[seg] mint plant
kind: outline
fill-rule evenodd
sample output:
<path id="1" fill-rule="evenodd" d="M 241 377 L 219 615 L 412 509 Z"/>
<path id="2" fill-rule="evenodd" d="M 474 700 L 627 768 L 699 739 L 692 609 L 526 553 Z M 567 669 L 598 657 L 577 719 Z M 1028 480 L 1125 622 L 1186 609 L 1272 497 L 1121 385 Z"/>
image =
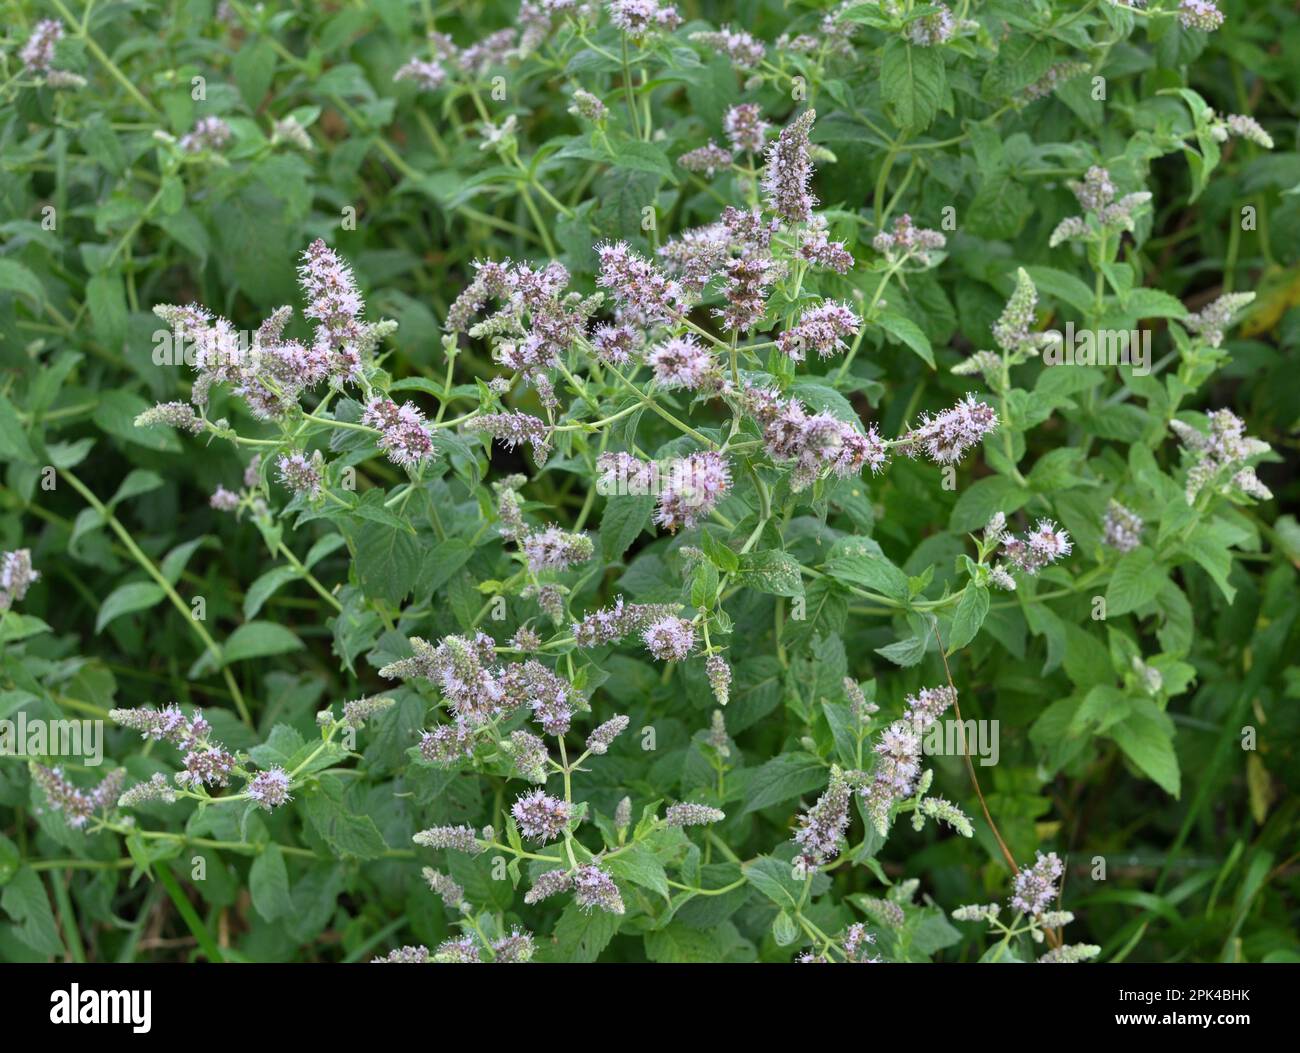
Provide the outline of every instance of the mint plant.
<path id="1" fill-rule="evenodd" d="M 1285 357 L 1299 339 L 1294 44 L 1300 17 L 1286 4 L 868 0 L 745 9 L 632 0 L 339 7 L 197 2 L 173 11 L 21 2 L 0 59 L 7 211 L 0 261 L 0 736 L 0 955 L 11 958 L 466 962 L 1295 960 L 1294 643 L 1300 527 L 1276 506 L 1296 485 L 1283 459 L 1300 412 Z M 52 733 L 75 720 L 104 735 L 104 770 Z M 150 917 L 173 938 L 147 947 Z"/>

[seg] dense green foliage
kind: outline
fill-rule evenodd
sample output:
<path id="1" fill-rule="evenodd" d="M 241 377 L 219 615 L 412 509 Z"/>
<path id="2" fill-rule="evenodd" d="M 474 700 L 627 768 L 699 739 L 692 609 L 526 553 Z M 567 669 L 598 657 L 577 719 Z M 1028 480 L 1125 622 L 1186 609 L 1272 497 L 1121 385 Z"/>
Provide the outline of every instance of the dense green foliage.
<path id="1" fill-rule="evenodd" d="M 1286 1 L 1223 0 L 1224 24 L 1207 32 L 1175 1 L 687 2 L 645 32 L 622 32 L 604 4 L 403 1 L 10 0 L 0 75 L 0 553 L 0 721 L 104 720 L 103 765 L 46 751 L 0 757 L 0 959 L 359 961 L 405 945 L 507 959 L 531 932 L 534 960 L 1023 960 L 1081 943 L 1100 961 L 1300 961 L 1298 523 L 1278 506 L 1294 494 L 1300 327 L 1300 13 Z M 880 789 L 890 725 L 951 683 L 976 756 L 927 755 L 924 773 Z M 195 303 L 250 334 L 284 304 L 294 311 L 258 338 L 290 362 L 281 372 L 197 371 L 171 355 L 176 335 L 213 340 L 209 322 L 154 307 Z M 683 516 L 649 494 L 610 494 L 597 458 L 623 452 L 663 462 L 725 458 L 721 495 L 687 492 Z M 175 785 L 192 740 L 145 741 L 108 712 L 175 705 L 205 717 L 234 777 Z M 1051 365 L 1043 332 L 1067 329 L 1149 335 L 1147 366 Z M 517 798 L 534 793 L 522 732 L 545 737 L 544 790 L 566 825 L 551 838 L 521 836 Z M 355 277 L 365 312 L 311 317 L 297 270 L 316 239 L 316 275 Z M 636 264 L 600 258 L 620 241 L 679 280 L 662 315 L 637 310 Z M 1006 904 L 1038 851 L 1065 863 L 1046 900 L 1074 921 Z M 573 623 L 617 600 L 662 607 L 625 619 L 623 639 L 582 647 Z M 430 456 L 396 457 L 385 399 L 412 406 Z M 768 128 L 763 149 L 726 149 L 737 105 L 756 104 Z M 506 691 L 511 707 L 469 714 L 454 680 L 470 674 Z M 763 209 L 760 227 L 710 250 L 725 208 Z M 636 337 L 626 358 L 602 352 L 597 332 L 620 317 Z M 486 281 L 474 261 L 564 266 L 559 270 Z M 531 711 L 549 688 L 574 712 L 544 729 Z M 952 918 L 959 906 L 991 903 L 1011 930 Z M 945 423 L 975 430 L 953 450 L 921 447 Z M 804 316 L 825 308 L 852 316 L 829 339 Z M 173 801 L 116 798 L 155 775 Z M 64 26 L 52 53 L 30 48 L 44 18 Z M 559 894 L 525 903 L 539 875 L 559 869 Z M 672 339 L 691 362 L 679 376 L 654 355 Z M 420 830 L 470 825 L 459 852 Z M 620 714 L 630 719 L 606 750 L 590 732 Z M 320 349 L 330 379 L 306 375 L 306 349 Z M 774 399 L 799 421 L 779 442 Z M 344 702 L 389 698 L 350 720 Z M 792 836 L 829 830 L 823 853 Z"/>

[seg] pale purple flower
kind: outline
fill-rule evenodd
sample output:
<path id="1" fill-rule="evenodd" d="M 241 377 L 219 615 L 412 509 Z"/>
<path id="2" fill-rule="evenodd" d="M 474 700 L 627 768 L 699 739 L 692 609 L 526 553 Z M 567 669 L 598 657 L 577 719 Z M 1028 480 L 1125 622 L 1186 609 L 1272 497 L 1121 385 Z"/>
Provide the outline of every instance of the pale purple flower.
<path id="1" fill-rule="evenodd" d="M 1057 883 L 1065 871 L 1063 864 L 1055 852 L 1044 854 L 1037 851 L 1035 863 L 1031 867 L 1021 868 L 1015 876 L 1011 905 L 1014 909 L 1032 917 L 1042 914 L 1049 904 L 1057 897 L 1058 891 Z"/>
<path id="2" fill-rule="evenodd" d="M 217 486 L 217 489 L 212 491 L 212 497 L 208 497 L 208 504 L 220 512 L 232 512 L 239 507 L 239 494 L 232 493 L 223 486 Z"/>
<path id="3" fill-rule="evenodd" d="M 1017 569 L 1031 576 L 1037 574 L 1039 570 L 1069 554 L 1072 549 L 1072 544 L 1068 533 L 1049 519 L 1040 518 L 1032 531 L 1022 537 L 1008 535 L 1002 542 L 1004 554 L 1008 562 Z"/>
<path id="4" fill-rule="evenodd" d="M 656 382 L 666 389 L 683 388 L 692 391 L 716 388 L 720 381 L 720 366 L 717 359 L 690 334 L 671 338 L 653 347 L 646 356 L 647 363 L 653 368 Z"/>
<path id="5" fill-rule="evenodd" d="M 713 312 L 721 319 L 724 330 L 735 332 L 751 331 L 766 315 L 768 291 L 771 285 L 783 275 L 786 266 L 759 250 L 745 247 L 739 255 L 726 261 L 724 269 L 726 277 L 722 293 L 724 306 Z"/>
<path id="6" fill-rule="evenodd" d="M 182 783 L 222 786 L 228 785 L 230 775 L 233 774 L 236 763 L 235 757 L 220 746 L 204 742 L 189 750 L 184 757 L 185 771 L 177 774 L 177 780 Z"/>
<path id="7" fill-rule="evenodd" d="M 452 722 L 439 725 L 431 731 L 423 732 L 418 747 L 421 757 L 432 764 L 444 767 L 451 766 L 473 755 L 474 737 L 472 729 L 461 719 Z"/>
<path id="8" fill-rule="evenodd" d="M 703 174 L 711 180 L 719 169 L 724 170 L 732 164 L 732 155 L 710 139 L 706 145 L 684 153 L 678 159 L 678 164 L 687 171 Z"/>
<path id="9" fill-rule="evenodd" d="M 868 701 L 862 688 L 856 679 L 845 677 L 843 683 L 845 693 L 850 705 L 850 712 L 856 721 L 860 723 L 866 723 L 879 710 L 879 706 L 872 702 Z"/>
<path id="10" fill-rule="evenodd" d="M 508 740 L 502 743 L 503 750 L 509 754 L 519 772 L 529 781 L 540 784 L 545 782 L 548 774 L 547 767 L 549 753 L 542 739 L 522 728 L 513 732 Z"/>
<path id="11" fill-rule="evenodd" d="M 502 679 L 507 707 L 512 709 L 524 706 L 531 710 L 534 718 L 547 734 L 562 735 L 568 731 L 575 709 L 572 685 L 535 659 L 521 664 L 517 663 L 506 667 Z"/>
<path id="12" fill-rule="evenodd" d="M 1034 101 L 1051 94 L 1061 85 L 1090 71 L 1091 67 L 1088 63 L 1073 61 L 1065 61 L 1053 65 L 1037 80 L 1024 89 L 1022 95 L 1029 101 Z"/>
<path id="13" fill-rule="evenodd" d="M 376 695 L 346 702 L 343 707 L 343 722 L 352 728 L 359 729 L 365 726 L 366 722 L 392 708 L 396 701 L 390 696 Z"/>
<path id="14" fill-rule="evenodd" d="M 447 75 L 446 69 L 438 62 L 413 58 L 397 70 L 393 78 L 394 83 L 409 80 L 416 84 L 421 91 L 434 91 L 445 82 Z"/>
<path id="15" fill-rule="evenodd" d="M 684 291 L 677 281 L 669 278 L 652 263 L 636 253 L 624 242 L 605 244 L 597 248 L 600 268 L 596 283 L 608 290 L 613 298 L 636 323 L 646 325 L 673 321 L 682 315 Z"/>
<path id="16" fill-rule="evenodd" d="M 317 239 L 304 251 L 298 273 L 300 286 L 308 303 L 304 315 L 317 322 L 314 337 L 314 352 L 327 361 L 329 374 L 339 381 L 356 381 L 360 376 L 363 352 L 373 347 L 376 337 L 375 328 L 359 321 L 365 305 L 350 267 L 321 239 Z"/>
<path id="17" fill-rule="evenodd" d="M 599 124 L 604 122 L 608 115 L 608 109 L 604 102 L 592 93 L 582 89 L 576 89 L 573 94 L 569 112 L 590 122 Z"/>
<path id="18" fill-rule="evenodd" d="M 1178 11 L 1179 20 L 1184 27 L 1209 32 L 1217 30 L 1224 22 L 1224 16 L 1213 0 L 1181 0 Z"/>
<path id="19" fill-rule="evenodd" d="M 672 462 L 659 499 L 654 521 L 672 532 L 683 526 L 691 527 L 707 516 L 730 489 L 731 479 L 728 462 L 722 454 L 712 451 L 695 453 Z"/>
<path id="20" fill-rule="evenodd" d="M 724 115 L 723 129 L 734 151 L 756 154 L 763 152 L 769 124 L 761 118 L 761 106 L 756 103 L 744 103 L 729 108 Z"/>
<path id="21" fill-rule="evenodd" d="M 681 24 L 681 18 L 675 7 L 670 5 L 661 5 L 655 0 L 609 0 L 607 7 L 612 24 L 637 41 L 655 29 L 671 32 Z"/>
<path id="22" fill-rule="evenodd" d="M 518 411 L 486 414 L 474 418 L 464 424 L 467 430 L 486 433 L 512 450 L 521 443 L 530 444 L 536 461 L 540 467 L 545 463 L 551 449 L 546 424 L 540 418 Z"/>
<path id="23" fill-rule="evenodd" d="M 850 819 L 849 805 L 851 798 L 851 788 L 839 768 L 833 768 L 827 789 L 810 809 L 800 817 L 794 839 L 802 850 L 798 861 L 801 871 L 811 872 L 821 865 L 833 859 L 839 854 Z"/>
<path id="24" fill-rule="evenodd" d="M 294 799 L 289 792 L 291 785 L 291 777 L 282 767 L 274 766 L 257 774 L 248 784 L 246 793 L 260 807 L 269 811 Z"/>
<path id="25" fill-rule="evenodd" d="M 847 347 L 843 337 L 856 335 L 860 329 L 861 321 L 854 311 L 845 304 L 834 301 L 827 301 L 805 311 L 796 325 L 779 336 L 777 342 L 781 351 L 795 361 L 802 361 L 810 348 L 823 358 Z"/>
<path id="26" fill-rule="evenodd" d="M 730 665 L 722 655 L 714 653 L 708 656 L 705 663 L 707 679 L 715 699 L 720 706 L 727 706 L 729 699 L 729 692 L 732 676 Z"/>
<path id="27" fill-rule="evenodd" d="M 514 29 L 506 28 L 492 33 L 460 51 L 456 58 L 457 65 L 464 71 L 474 77 L 481 77 L 494 67 L 504 65 L 515 52 L 517 35 Z"/>
<path id="28" fill-rule="evenodd" d="M 214 116 L 208 116 L 200 119 L 192 130 L 179 140 L 179 148 L 188 153 L 196 153 L 208 150 L 218 151 L 224 149 L 229 143 L 232 137 L 230 126 L 221 118 Z"/>
<path id="29" fill-rule="evenodd" d="M 300 450 L 287 455 L 281 454 L 277 460 L 277 468 L 280 481 L 296 494 L 306 495 L 310 500 L 319 497 L 323 484 L 321 455 L 316 451 L 310 459 Z"/>
<path id="30" fill-rule="evenodd" d="M 780 219 L 766 219 L 758 208 L 742 209 L 727 205 L 720 215 L 719 222 L 727 231 L 733 240 L 745 249 L 753 251 L 767 251 L 770 247 L 772 238 L 781 228 Z"/>
<path id="31" fill-rule="evenodd" d="M 571 872 L 561 869 L 555 869 L 541 874 L 534 881 L 532 886 L 525 895 L 524 902 L 531 905 L 544 900 L 562 892 L 568 891 L 573 885 L 573 876 Z"/>
<path id="32" fill-rule="evenodd" d="M 460 937 L 446 940 L 436 948 L 433 956 L 435 961 L 442 963 L 459 964 L 481 963 L 481 949 L 472 934 Z"/>
<path id="33" fill-rule="evenodd" d="M 496 668 L 495 645 L 490 637 L 480 633 L 473 640 L 453 635 L 446 636 L 436 647 L 418 637 L 411 638 L 410 643 L 414 652 L 411 658 L 402 659 L 381 668 L 380 675 L 387 678 L 423 678 L 437 682 L 457 717 L 471 727 L 476 727 L 507 709 L 506 692 L 501 680 L 501 671 Z"/>
<path id="34" fill-rule="evenodd" d="M 957 694 L 954 688 L 945 685 L 937 688 L 923 688 L 915 694 L 906 697 L 905 718 L 911 722 L 918 733 L 928 730 L 942 714 L 955 704 Z"/>
<path id="35" fill-rule="evenodd" d="M 776 461 L 794 461 L 790 487 L 796 492 L 805 489 L 824 472 L 832 472 L 840 477 L 856 476 L 868 465 L 876 473 L 887 461 L 886 449 L 873 424 L 865 436 L 849 423 L 838 419 L 828 412 L 810 415 L 797 399 L 781 399 L 777 390 L 751 387 L 744 391 L 743 402 L 763 431 L 766 452 Z"/>
<path id="36" fill-rule="evenodd" d="M 1188 454 L 1190 462 L 1185 487 L 1186 499 L 1190 505 L 1203 488 L 1222 473 L 1236 469 L 1231 483 L 1248 495 L 1267 500 L 1273 495 L 1256 477 L 1253 468 L 1244 467 L 1244 461 L 1251 457 L 1269 451 L 1270 445 L 1245 434 L 1245 423 L 1230 410 L 1222 409 L 1208 414 L 1209 433 L 1205 434 L 1179 420 L 1170 420 L 1170 427 L 1179 438 Z"/>
<path id="37" fill-rule="evenodd" d="M 928 266 L 932 261 L 932 254 L 946 247 L 946 237 L 941 232 L 916 226 L 909 214 L 904 213 L 896 218 L 892 230 L 882 230 L 873 239 L 873 247 L 891 262 L 900 261 L 911 256 Z"/>
<path id="38" fill-rule="evenodd" d="M 432 961 L 428 948 L 422 945 L 408 946 L 393 949 L 386 956 L 377 956 L 371 960 L 371 964 L 423 964 Z"/>
<path id="39" fill-rule="evenodd" d="M 1036 320 L 1037 290 L 1024 268 L 1018 268 L 1015 288 L 998 320 L 992 325 L 992 333 L 996 342 L 1001 349 L 1010 353 L 1021 351 L 1033 343 L 1031 330 Z"/>
<path id="40" fill-rule="evenodd" d="M 21 49 L 18 56 L 27 71 L 38 74 L 49 71 L 52 67 L 55 48 L 64 35 L 64 26 L 60 20 L 45 19 L 37 22 L 27 40 Z"/>
<path id="41" fill-rule="evenodd" d="M 825 221 L 817 217 L 801 235 L 798 252 L 800 257 L 814 266 L 827 268 L 839 274 L 844 274 L 851 270 L 854 262 L 844 243 L 830 240 Z"/>
<path id="42" fill-rule="evenodd" d="M 572 634 L 578 647 L 589 648 L 619 641 L 625 637 L 641 630 L 651 622 L 673 615 L 676 609 L 675 605 L 659 604 L 628 604 L 620 594 L 611 607 L 588 612 L 580 622 L 575 622 L 572 627 Z"/>
<path id="43" fill-rule="evenodd" d="M 449 849 L 475 855 L 485 851 L 487 846 L 479 839 L 475 830 L 467 825 L 455 826 L 448 825 L 426 829 L 416 833 L 412 839 L 415 844 L 432 849 Z"/>
<path id="44" fill-rule="evenodd" d="M 1256 119 L 1248 115 L 1231 114 L 1226 117 L 1222 125 L 1222 138 L 1226 139 L 1229 135 L 1243 138 L 1265 149 L 1273 149 L 1275 144 L 1272 138 Z M 1217 128 L 1211 128 L 1217 140 L 1219 136 Z"/>
<path id="45" fill-rule="evenodd" d="M 116 805 L 123 808 L 132 807 L 151 801 L 160 801 L 164 803 L 174 803 L 177 799 L 176 790 L 163 774 L 155 773 L 148 781 L 137 784 L 120 795 Z"/>
<path id="46" fill-rule="evenodd" d="M 566 801 L 547 795 L 543 790 L 536 790 L 529 794 L 520 796 L 512 807 L 511 812 L 523 837 L 543 844 L 554 840 L 561 835 L 572 817 L 572 808 Z"/>
<path id="47" fill-rule="evenodd" d="M 147 427 L 163 425 L 197 434 L 204 430 L 204 422 L 195 413 L 193 409 L 188 403 L 174 401 L 158 404 L 138 414 L 134 421 L 135 427 Z"/>
<path id="48" fill-rule="evenodd" d="M 1200 335 L 1212 348 L 1221 346 L 1226 330 L 1234 321 L 1237 314 L 1255 299 L 1255 293 L 1228 293 L 1217 298 L 1199 312 L 1191 314 L 1181 320 L 1184 327 Z"/>
<path id="49" fill-rule="evenodd" d="M 91 795 L 72 784 L 58 767 L 51 768 L 32 761 L 30 768 L 33 781 L 42 789 L 51 808 L 64 814 L 64 818 L 70 827 L 79 828 L 85 825 L 96 808 Z"/>
<path id="50" fill-rule="evenodd" d="M 422 875 L 432 891 L 440 897 L 446 906 L 452 909 L 456 909 L 462 904 L 464 897 L 464 889 L 450 877 L 431 867 L 425 867 L 422 871 Z"/>
<path id="51" fill-rule="evenodd" d="M 707 825 L 723 821 L 727 817 L 722 810 L 702 804 L 689 802 L 679 802 L 668 807 L 665 814 L 665 824 L 671 827 L 682 827 L 700 825 Z"/>
<path id="52" fill-rule="evenodd" d="M 695 631 L 693 625 L 688 620 L 675 616 L 668 616 L 652 622 L 643 630 L 642 637 L 647 649 L 655 658 L 665 661 L 681 661 L 690 655 L 695 641 Z"/>
<path id="53" fill-rule="evenodd" d="M 1083 182 L 1071 182 L 1069 185 L 1085 212 L 1098 213 L 1115 198 L 1117 189 L 1107 169 L 1100 166 L 1092 166 L 1086 171 Z"/>
<path id="54" fill-rule="evenodd" d="M 1117 501 L 1111 500 L 1108 504 L 1103 526 L 1103 540 L 1105 544 L 1123 553 L 1131 552 L 1141 544 L 1141 534 L 1144 526 L 1142 518 L 1130 509 Z"/>
<path id="55" fill-rule="evenodd" d="M 593 754 L 602 755 L 606 753 L 613 742 L 629 725 L 630 721 L 626 715 L 618 715 L 596 727 L 589 735 L 586 741 L 586 749 Z"/>
<path id="56" fill-rule="evenodd" d="M 362 416 L 362 423 L 379 431 L 378 444 L 392 462 L 404 468 L 415 468 L 435 455 L 434 445 L 425 417 L 410 403 L 397 404 L 383 397 L 376 397 L 367 404 Z"/>
<path id="57" fill-rule="evenodd" d="M 902 451 L 912 458 L 923 452 L 938 464 L 950 464 L 960 460 L 966 451 L 981 442 L 984 437 L 998 427 L 998 415 L 992 407 L 969 394 L 952 408 L 935 415 L 926 415 L 923 422 L 900 439 Z"/>
<path id="58" fill-rule="evenodd" d="M 853 923 L 846 931 L 842 941 L 842 946 L 848 961 L 855 963 L 871 963 L 880 961 L 879 957 L 871 954 L 870 947 L 876 943 L 875 938 L 862 923 Z"/>
<path id="59" fill-rule="evenodd" d="M 639 331 L 628 325 L 622 324 L 604 324 L 595 329 L 590 342 L 596 355 L 602 361 L 619 367 L 630 363 L 643 344 L 643 337 Z"/>
<path id="60" fill-rule="evenodd" d="M 196 743 L 206 739 L 211 729 L 209 724 L 197 711 L 192 719 L 187 719 L 177 705 L 170 705 L 159 711 L 149 707 L 111 709 L 108 717 L 120 725 L 137 731 L 146 739 L 169 742 L 181 749 L 188 749 Z"/>
<path id="61" fill-rule="evenodd" d="M 32 568 L 30 549 L 18 549 L 0 554 L 0 611 L 8 610 L 15 602 L 24 599 L 31 585 L 40 579 L 40 573 Z"/>
<path id="62" fill-rule="evenodd" d="M 690 35 L 691 40 L 702 45 L 713 53 L 726 55 L 739 70 L 749 70 L 759 66 L 765 55 L 765 45 L 747 32 L 732 30 L 729 25 L 723 25 L 719 31 L 705 31 L 695 32 Z"/>
<path id="63" fill-rule="evenodd" d="M 553 525 L 543 530 L 529 533 L 522 539 L 521 547 L 527 559 L 529 568 L 535 572 L 546 570 L 564 571 L 574 564 L 584 562 L 591 558 L 594 548 L 591 538 L 585 534 L 566 532 Z"/>
<path id="64" fill-rule="evenodd" d="M 762 186 L 767 195 L 768 208 L 787 224 L 807 222 L 812 218 L 812 209 L 817 202 L 808 189 L 813 171 L 811 162 L 809 134 L 815 119 L 815 111 L 810 109 L 803 112 L 782 130 L 778 138 L 768 148 Z"/>
<path id="65" fill-rule="evenodd" d="M 908 23 L 904 33 L 912 45 L 926 47 L 939 45 L 947 42 L 953 37 L 957 29 L 957 22 L 948 6 L 939 2 L 937 11 Z"/>
<path id="66" fill-rule="evenodd" d="M 610 875 L 594 863 L 576 868 L 572 880 L 575 891 L 575 900 L 581 909 L 589 911 L 595 907 L 612 914 L 621 915 L 625 912 L 623 900 L 616 884 Z"/>
<path id="67" fill-rule="evenodd" d="M 534 957 L 535 945 L 532 935 L 516 928 L 510 934 L 492 942 L 493 961 L 498 964 L 527 963 Z"/>

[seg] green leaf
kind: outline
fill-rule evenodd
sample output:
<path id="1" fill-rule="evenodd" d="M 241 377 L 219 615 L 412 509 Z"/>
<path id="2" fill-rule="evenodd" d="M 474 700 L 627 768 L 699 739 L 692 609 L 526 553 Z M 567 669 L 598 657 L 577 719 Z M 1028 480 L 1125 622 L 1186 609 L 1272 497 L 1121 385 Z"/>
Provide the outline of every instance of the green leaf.
<path id="1" fill-rule="evenodd" d="M 600 527 L 600 541 L 602 557 L 606 563 L 619 561 L 632 543 L 646 527 L 655 504 L 655 497 L 648 495 L 613 496 L 607 500 Z"/>
<path id="2" fill-rule="evenodd" d="M 117 588 L 107 596 L 99 608 L 95 628 L 97 635 L 107 625 L 116 618 L 129 613 L 150 608 L 165 598 L 166 592 L 153 581 L 128 583 Z"/>
<path id="3" fill-rule="evenodd" d="M 1076 275 L 1043 265 L 1024 268 L 1039 291 L 1067 304 L 1082 314 L 1087 314 L 1094 308 L 1094 291 Z"/>
<path id="4" fill-rule="evenodd" d="M 574 903 L 569 903 L 554 927 L 551 944 L 543 944 L 539 957 L 546 961 L 556 962 L 587 963 L 595 962 L 597 958 L 613 938 L 619 926 L 620 918 L 597 908 L 586 912 Z"/>
<path id="5" fill-rule="evenodd" d="M 973 531 L 982 529 L 996 512 L 1010 514 L 1026 504 L 1032 496 L 1031 492 L 1006 476 L 997 475 L 979 480 L 964 490 L 958 500 L 951 515 L 950 526 L 953 531 Z"/>
<path id="6" fill-rule="evenodd" d="M 249 587 L 245 595 L 243 611 L 246 620 L 254 619 L 268 599 L 281 587 L 291 581 L 298 579 L 300 575 L 296 568 L 289 566 L 277 566 L 258 577 Z"/>
<path id="7" fill-rule="evenodd" d="M 1128 613 L 1146 606 L 1159 594 L 1167 579 L 1166 570 L 1156 562 L 1154 553 L 1149 548 L 1139 548 L 1121 557 L 1112 574 L 1106 593 L 1106 615 L 1110 617 Z"/>
<path id="8" fill-rule="evenodd" d="M 109 350 L 115 352 L 120 351 L 125 342 L 127 323 L 127 309 L 124 284 L 120 273 L 116 271 L 103 271 L 92 276 L 86 285 L 86 297 L 95 338 Z"/>
<path id="9" fill-rule="evenodd" d="M 615 877 L 624 879 L 634 884 L 649 888 L 667 900 L 670 896 L 670 888 L 667 882 L 667 875 L 663 866 L 653 853 L 643 845 L 635 845 L 607 859 L 607 868 Z"/>
<path id="10" fill-rule="evenodd" d="M 645 934 L 645 948 L 647 957 L 652 961 L 662 963 L 718 963 L 725 953 L 713 931 L 693 927 L 682 922 L 672 922 L 664 928 Z"/>
<path id="11" fill-rule="evenodd" d="M 795 922 L 785 910 L 780 910 L 774 920 L 771 929 L 773 938 L 778 946 L 788 946 L 794 943 L 799 937 L 799 929 Z"/>
<path id="12" fill-rule="evenodd" d="M 300 649 L 304 646 L 301 640 L 289 629 L 274 623 L 262 621 L 244 623 L 233 632 L 223 647 L 224 663 L 228 665 L 240 661 L 286 653 Z"/>
<path id="13" fill-rule="evenodd" d="M 64 949 L 44 886 L 37 872 L 24 865 L 4 887 L 0 897 L 0 907 L 16 922 L 15 937 L 39 954 L 46 957 L 64 955 Z"/>
<path id="14" fill-rule="evenodd" d="M 909 600 L 910 590 L 907 575 L 885 557 L 878 544 L 870 538 L 850 537 L 836 540 L 824 565 L 824 572 L 838 582 L 871 590 L 901 601 Z"/>
<path id="15" fill-rule="evenodd" d="M 827 766 L 809 753 L 794 752 L 776 756 L 757 769 L 745 773 L 744 807 L 741 814 L 748 814 L 771 805 L 784 802 L 826 785 L 828 778 Z"/>
<path id="16" fill-rule="evenodd" d="M 36 455 L 24 430 L 20 424 L 17 411 L 13 404 L 4 394 L 0 392 L 0 460 L 15 460 L 30 464 L 37 463 Z"/>
<path id="17" fill-rule="evenodd" d="M 1180 769 L 1173 741 L 1174 730 L 1172 721 L 1148 699 L 1133 700 L 1134 712 L 1115 727 L 1109 736 L 1118 744 L 1125 755 L 1134 765 L 1174 798 L 1180 797 Z"/>
<path id="18" fill-rule="evenodd" d="M 155 472 L 144 469 L 135 469 L 130 472 L 120 485 L 115 493 L 108 503 L 108 508 L 114 508 L 123 501 L 133 497 L 142 495 L 164 486 L 164 480 Z"/>
<path id="19" fill-rule="evenodd" d="M 265 920 L 272 921 L 291 912 L 293 908 L 286 865 L 279 844 L 267 844 L 255 859 L 249 872 L 249 889 L 254 907 Z"/>
<path id="20" fill-rule="evenodd" d="M 1180 550 L 1188 555 L 1209 574 L 1228 602 L 1232 604 L 1237 590 L 1227 582 L 1233 565 L 1229 546 L 1236 534 L 1225 530 L 1216 522 L 1198 524 Z"/>
<path id="21" fill-rule="evenodd" d="M 988 612 L 990 603 L 988 588 L 972 583 L 967 585 L 958 603 L 953 619 L 948 642 L 948 655 L 952 654 L 969 643 L 977 634 Z"/>
<path id="22" fill-rule="evenodd" d="M 783 909 L 798 907 L 802 899 L 804 883 L 793 876 L 791 864 L 770 856 L 758 856 L 753 860 L 742 865 L 742 871 L 747 881 L 773 902 Z"/>
<path id="23" fill-rule="evenodd" d="M 876 653 L 902 667 L 910 667 L 919 663 L 924 655 L 928 645 L 928 638 L 924 636 L 913 636 L 876 649 Z"/>
<path id="24" fill-rule="evenodd" d="M 317 789 L 303 796 L 304 810 L 312 826 L 336 853 L 361 859 L 380 858 L 389 848 L 373 819 L 343 802 L 343 790 L 338 780 L 330 777 L 321 777 Z"/>
<path id="25" fill-rule="evenodd" d="M 880 80 L 882 96 L 894 122 L 901 130 L 912 132 L 924 131 L 934 119 L 944 95 L 946 80 L 942 49 L 938 47 L 913 47 L 900 36 L 893 36 L 883 50 Z"/>
<path id="26" fill-rule="evenodd" d="M 353 568 L 361 587 L 367 598 L 395 604 L 401 602 L 419 578 L 425 549 L 416 537 L 404 531 L 380 523 L 364 522 L 359 525 L 348 523 L 345 528 L 351 538 L 356 556 Z"/>
<path id="27" fill-rule="evenodd" d="M 44 290 L 37 276 L 26 266 L 10 259 L 0 259 L 0 291 L 6 290 L 19 293 L 29 298 L 37 308 L 45 302 Z"/>
<path id="28" fill-rule="evenodd" d="M 802 578 L 798 562 L 788 554 L 779 550 L 764 551 L 747 553 L 740 558 L 740 568 L 736 580 L 740 584 L 764 593 L 788 597 L 803 595 Z"/>
<path id="29" fill-rule="evenodd" d="M 271 40 L 264 37 L 252 43 L 245 42 L 236 52 L 231 68 L 237 86 L 244 101 L 250 110 L 257 111 L 271 84 L 275 72 L 276 54 Z"/>
<path id="30" fill-rule="evenodd" d="M 935 369 L 935 360 L 930 340 L 922 330 L 911 320 L 895 312 L 884 311 L 875 320 L 878 324 L 894 337 L 906 345 L 925 362 L 931 369 Z"/>

